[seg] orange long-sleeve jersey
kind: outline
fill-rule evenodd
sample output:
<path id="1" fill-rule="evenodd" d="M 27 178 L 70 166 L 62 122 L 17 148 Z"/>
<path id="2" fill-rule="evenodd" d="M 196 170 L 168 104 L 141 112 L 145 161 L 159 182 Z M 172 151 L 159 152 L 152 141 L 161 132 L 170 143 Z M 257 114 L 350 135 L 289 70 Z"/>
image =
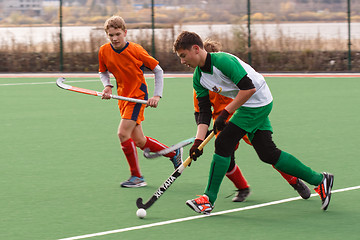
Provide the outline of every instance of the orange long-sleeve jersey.
<path id="1" fill-rule="evenodd" d="M 214 92 L 210 91 L 209 92 L 209 97 L 212 107 L 212 117 L 214 121 L 218 117 L 221 112 L 233 99 L 226 97 Z M 194 96 L 193 94 L 194 100 L 194 108 L 195 112 L 199 112 L 198 102 L 197 97 L 195 90 L 194 91 Z M 228 119 L 232 116 L 230 115 Z"/>
<path id="2" fill-rule="evenodd" d="M 144 68 L 146 67 L 152 70 L 157 66 L 159 62 L 151 56 L 148 53 L 143 47 L 138 44 L 131 42 L 127 42 L 126 46 L 120 50 L 115 50 L 110 43 L 105 44 L 100 47 L 99 54 L 99 72 L 104 72 L 108 71 L 112 73 L 116 80 L 117 88 L 117 92 L 119 96 L 141 99 L 147 100 L 148 96 L 147 84 L 144 75 Z"/>

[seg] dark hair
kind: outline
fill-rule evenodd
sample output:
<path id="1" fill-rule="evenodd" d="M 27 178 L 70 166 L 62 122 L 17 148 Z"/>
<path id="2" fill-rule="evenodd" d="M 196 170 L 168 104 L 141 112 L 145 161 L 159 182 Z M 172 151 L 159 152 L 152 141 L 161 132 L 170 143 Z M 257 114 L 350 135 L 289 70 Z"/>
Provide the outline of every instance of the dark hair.
<path id="1" fill-rule="evenodd" d="M 173 51 L 175 52 L 181 49 L 188 50 L 190 50 L 193 45 L 198 45 L 202 50 L 203 48 L 203 42 L 200 36 L 194 32 L 182 31 L 175 41 L 173 47 Z"/>

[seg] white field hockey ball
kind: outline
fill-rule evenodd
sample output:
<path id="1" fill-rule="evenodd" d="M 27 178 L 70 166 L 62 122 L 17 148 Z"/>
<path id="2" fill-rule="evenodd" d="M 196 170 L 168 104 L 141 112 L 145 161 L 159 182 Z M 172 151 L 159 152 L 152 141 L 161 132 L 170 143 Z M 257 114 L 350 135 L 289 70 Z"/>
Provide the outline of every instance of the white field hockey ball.
<path id="1" fill-rule="evenodd" d="M 137 210 L 136 214 L 139 218 L 144 219 L 142 218 L 146 217 L 146 210 L 142 208 L 141 208 Z"/>

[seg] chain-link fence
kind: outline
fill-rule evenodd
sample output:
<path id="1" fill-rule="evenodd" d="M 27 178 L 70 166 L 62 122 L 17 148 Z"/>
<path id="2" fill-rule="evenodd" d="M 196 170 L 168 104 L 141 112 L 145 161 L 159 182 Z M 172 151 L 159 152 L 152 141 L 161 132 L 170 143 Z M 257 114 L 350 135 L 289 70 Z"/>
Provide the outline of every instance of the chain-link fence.
<path id="1" fill-rule="evenodd" d="M 205 1 L 175 0 L 129 0 L 125 1 L 113 0 L 62 0 L 63 72 L 97 72 L 97 53 L 99 46 L 107 41 L 102 25 L 109 16 L 116 14 L 124 17 L 129 29 L 127 40 L 139 43 L 158 59 L 165 71 L 192 71 L 179 63 L 177 55 L 172 52 L 172 44 L 178 34 L 183 30 L 197 32 L 203 39 L 211 38 L 220 42 L 223 50 L 234 54 L 253 65 L 257 70 L 265 72 L 278 71 L 285 72 L 345 71 L 360 72 L 360 1 L 348 0 L 212 0 Z M 43 1 L 43 10 L 40 16 L 33 17 L 25 11 L 20 18 L 15 12 L 4 15 L 0 22 L 3 25 L 36 18 L 38 22 L 51 23 L 52 26 L 45 27 L 34 24 L 30 27 L 0 27 L 0 72 L 19 72 L 60 71 L 59 9 L 58 5 L 50 6 Z M 152 15 L 156 28 L 152 30 Z"/>

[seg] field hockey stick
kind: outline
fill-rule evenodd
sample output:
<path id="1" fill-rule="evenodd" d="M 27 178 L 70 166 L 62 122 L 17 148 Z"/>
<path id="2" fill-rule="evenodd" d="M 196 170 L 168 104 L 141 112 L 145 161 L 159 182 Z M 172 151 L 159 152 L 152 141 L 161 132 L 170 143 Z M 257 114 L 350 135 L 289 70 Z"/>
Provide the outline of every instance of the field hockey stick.
<path id="1" fill-rule="evenodd" d="M 150 158 L 148 159 L 159 157 L 165 155 L 178 149 L 186 146 L 194 142 L 195 141 L 195 137 L 193 137 L 182 141 L 167 148 L 160 151 L 151 153 L 149 148 L 144 149 L 144 150 L 143 154 L 145 158 Z"/>
<path id="2" fill-rule="evenodd" d="M 65 79 L 66 78 L 61 77 L 59 78 L 58 78 L 56 82 L 57 86 L 63 89 L 80 93 L 97 96 L 102 97 L 102 93 L 97 91 L 71 86 L 64 83 Z M 114 99 L 121 100 L 138 103 L 145 104 L 147 104 L 147 101 L 145 100 L 138 99 L 125 97 L 114 95 L 110 95 L 110 97 Z"/>
<path id="3" fill-rule="evenodd" d="M 147 209 L 151 207 L 164 193 L 173 183 L 182 173 L 186 167 L 190 164 L 192 160 L 189 156 L 172 174 L 158 189 L 146 203 L 144 204 L 142 198 L 138 198 L 136 202 L 136 204 L 138 208 Z M 198 148 L 200 150 L 202 150 L 207 143 L 213 138 L 214 134 L 213 130 L 208 137 L 202 142 Z"/>

